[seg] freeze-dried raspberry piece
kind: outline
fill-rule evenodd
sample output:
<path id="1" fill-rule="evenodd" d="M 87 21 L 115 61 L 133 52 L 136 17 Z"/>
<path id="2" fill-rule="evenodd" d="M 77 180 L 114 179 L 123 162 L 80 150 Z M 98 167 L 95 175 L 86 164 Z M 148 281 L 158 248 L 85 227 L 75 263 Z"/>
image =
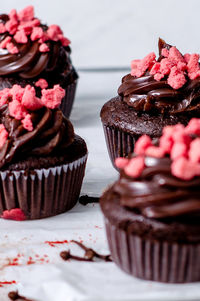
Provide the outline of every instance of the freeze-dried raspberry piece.
<path id="1" fill-rule="evenodd" d="M 18 13 L 18 17 L 20 21 L 31 21 L 34 17 L 34 7 L 30 5 L 31 6 L 28 6 L 22 10 Z"/>
<path id="2" fill-rule="evenodd" d="M 16 9 L 12 9 L 9 14 L 9 19 L 15 22 L 16 23 L 18 23 L 18 17 Z"/>
<path id="3" fill-rule="evenodd" d="M 164 154 L 170 154 L 172 148 L 173 142 L 172 137 L 163 135 L 164 136 L 160 137 L 159 143 L 159 147 L 166 153 Z"/>
<path id="4" fill-rule="evenodd" d="M 148 156 L 158 158 L 160 158 L 164 157 L 165 153 L 164 149 L 160 147 L 152 146 L 148 147 L 145 151 L 145 155 Z"/>
<path id="5" fill-rule="evenodd" d="M 189 135 L 200 135 L 200 119 L 198 118 L 192 118 L 189 122 L 187 126 L 185 128 L 185 133 Z"/>
<path id="6" fill-rule="evenodd" d="M 61 29 L 58 25 L 51 25 L 48 27 L 47 34 L 50 40 L 57 41 L 59 40 L 59 35 L 62 35 L 63 33 Z"/>
<path id="7" fill-rule="evenodd" d="M 188 154 L 189 160 L 192 162 L 200 162 L 200 138 L 197 138 L 195 139 L 191 142 L 190 147 Z"/>
<path id="8" fill-rule="evenodd" d="M 17 47 L 11 42 L 7 43 L 6 47 L 9 53 L 14 54 L 15 54 L 19 53 L 19 51 Z"/>
<path id="9" fill-rule="evenodd" d="M 172 147 L 170 155 L 171 159 L 174 160 L 180 157 L 187 157 L 187 152 L 188 148 L 186 144 L 179 142 L 175 142 Z"/>
<path id="10" fill-rule="evenodd" d="M 5 104 L 8 100 L 10 96 L 10 89 L 8 88 L 6 88 L 0 91 L 0 107 Z"/>
<path id="11" fill-rule="evenodd" d="M 186 79 L 184 74 L 183 72 L 178 70 L 176 66 L 173 66 L 171 70 L 167 81 L 170 86 L 175 89 L 179 89 L 180 88 L 186 83 Z"/>
<path id="12" fill-rule="evenodd" d="M 41 102 L 40 103 L 40 99 L 36 97 L 35 91 L 34 87 L 32 87 L 29 85 L 28 84 L 25 88 L 24 93 L 22 99 L 22 105 L 27 109 L 33 111 L 40 109 L 43 106 Z"/>
<path id="13" fill-rule="evenodd" d="M 47 107 L 52 109 L 56 108 L 60 105 L 62 100 L 65 95 L 65 90 L 63 89 L 58 85 L 54 85 L 54 88 L 52 89 L 44 89 L 42 90 L 42 94 L 41 101 L 43 105 Z"/>
<path id="14" fill-rule="evenodd" d="M 169 49 L 169 54 L 168 59 L 169 57 L 170 61 L 175 62 L 173 63 L 178 64 L 180 62 L 186 63 L 185 62 L 184 58 L 178 49 L 174 46 Z"/>
<path id="15" fill-rule="evenodd" d="M 193 80 L 200 76 L 199 58 L 199 55 L 197 54 L 191 54 L 188 62 L 187 67 L 188 75 L 191 80 Z"/>
<path id="16" fill-rule="evenodd" d="M 166 59 L 169 55 L 169 50 L 165 48 L 164 47 L 161 51 L 161 55 L 165 57 Z"/>
<path id="17" fill-rule="evenodd" d="M 8 219 L 18 221 L 22 221 L 26 220 L 26 217 L 23 211 L 19 208 L 13 208 L 15 209 L 7 210 L 3 211 L 3 213 L 1 217 L 5 219 Z"/>
<path id="18" fill-rule="evenodd" d="M 39 48 L 39 51 L 42 52 L 48 52 L 50 50 L 48 46 L 46 45 L 48 44 L 42 43 Z"/>
<path id="19" fill-rule="evenodd" d="M 190 161 L 184 157 L 180 157 L 172 162 L 171 167 L 171 171 L 173 175 L 181 179 L 186 180 L 190 180 L 195 176 L 196 176 L 200 175 L 200 164 L 195 163 Z"/>
<path id="20" fill-rule="evenodd" d="M 37 41 L 41 44 L 42 44 L 47 41 L 49 40 L 49 38 L 46 32 L 43 32 L 43 33 L 42 37 Z"/>
<path id="21" fill-rule="evenodd" d="M 11 96 L 12 94 L 13 99 L 15 99 L 19 101 L 20 103 L 22 100 L 22 99 L 24 92 L 25 89 L 23 88 L 19 85 L 15 84 L 11 89 L 9 89 Z"/>
<path id="22" fill-rule="evenodd" d="M 18 25 L 18 30 L 24 30 L 24 31 L 26 35 L 30 35 L 31 34 L 34 27 L 38 27 L 40 25 L 40 21 L 37 19 L 33 19 L 35 20 L 25 22 L 21 22 L 19 26 Z"/>
<path id="23" fill-rule="evenodd" d="M 59 35 L 59 39 L 61 42 L 62 46 L 68 47 L 67 46 L 72 42 L 70 40 L 62 35 Z"/>
<path id="24" fill-rule="evenodd" d="M 155 62 L 155 60 L 156 56 L 154 52 L 151 52 L 141 60 L 133 60 L 131 63 L 131 75 L 134 76 L 138 77 L 143 76 L 146 70 L 151 68 Z"/>
<path id="25" fill-rule="evenodd" d="M 24 128 L 28 131 L 32 131 L 33 129 L 33 124 L 31 119 L 31 115 L 29 114 L 27 114 L 24 119 L 21 120 L 21 122 Z"/>
<path id="26" fill-rule="evenodd" d="M 0 148 L 2 148 L 6 141 L 8 137 L 8 133 L 3 124 L 0 124 Z"/>
<path id="27" fill-rule="evenodd" d="M 14 35 L 16 33 L 18 26 L 18 22 L 15 22 L 14 20 L 10 20 L 6 22 L 5 26 L 7 31 L 12 35 Z"/>
<path id="28" fill-rule="evenodd" d="M 19 30 L 19 32 L 18 30 L 14 36 L 15 41 L 18 43 L 24 44 L 28 42 L 28 39 L 24 31 L 25 30 Z"/>
<path id="29" fill-rule="evenodd" d="M 159 62 L 156 62 L 151 69 L 150 73 L 151 75 L 155 75 L 156 73 L 160 72 L 160 68 L 161 66 Z"/>
<path id="30" fill-rule="evenodd" d="M 185 55 L 184 53 L 184 58 L 186 62 L 187 63 L 188 63 L 190 58 L 191 54 L 187 53 Z"/>
<path id="31" fill-rule="evenodd" d="M 32 41 L 38 40 L 38 39 L 42 38 L 43 34 L 43 31 L 41 27 L 34 27 L 33 29 L 30 37 Z"/>
<path id="32" fill-rule="evenodd" d="M 165 58 L 161 60 L 160 65 L 160 72 L 165 75 L 168 75 L 169 74 L 171 69 L 173 65 L 170 61 L 169 59 Z"/>
<path id="33" fill-rule="evenodd" d="M 145 166 L 144 159 L 144 157 L 139 156 L 131 159 L 130 158 L 128 165 L 125 166 L 124 171 L 128 176 L 136 178 L 140 176 Z"/>
<path id="34" fill-rule="evenodd" d="M 20 120 L 24 118 L 27 114 L 28 113 L 24 106 L 17 100 L 16 99 L 12 100 L 9 104 L 8 109 L 9 107 L 9 112 L 10 116 L 14 117 L 15 119 Z"/>
<path id="35" fill-rule="evenodd" d="M 157 81 L 160 81 L 163 77 L 164 79 L 164 74 L 160 73 L 158 73 L 154 75 L 154 79 Z"/>
<path id="36" fill-rule="evenodd" d="M 38 87 L 40 87 L 42 89 L 46 89 L 48 87 L 48 83 L 45 79 L 41 78 L 36 82 L 35 81 L 35 86 Z"/>
<path id="37" fill-rule="evenodd" d="M 191 139 L 185 131 L 185 127 L 181 124 L 176 124 L 178 125 L 173 126 L 174 132 L 173 130 L 172 137 L 173 141 L 176 142 L 183 143 L 187 145 L 188 147 L 191 141 Z"/>
<path id="38" fill-rule="evenodd" d="M 0 34 L 2 34 L 6 32 L 7 31 L 5 25 L 2 23 L 0 23 Z"/>
<path id="39" fill-rule="evenodd" d="M 137 141 L 135 145 L 135 146 L 134 150 L 135 154 L 141 155 L 144 154 L 146 149 L 150 146 L 152 146 L 152 141 L 150 137 L 146 135 L 142 135 Z"/>
<path id="40" fill-rule="evenodd" d="M 12 39 L 9 35 L 8 37 L 6 37 L 2 42 L 1 40 L 0 47 L 1 48 L 5 49 L 8 43 L 10 43 Z"/>
<path id="41" fill-rule="evenodd" d="M 117 168 L 122 169 L 129 163 L 129 159 L 120 157 L 115 159 L 115 164 Z"/>

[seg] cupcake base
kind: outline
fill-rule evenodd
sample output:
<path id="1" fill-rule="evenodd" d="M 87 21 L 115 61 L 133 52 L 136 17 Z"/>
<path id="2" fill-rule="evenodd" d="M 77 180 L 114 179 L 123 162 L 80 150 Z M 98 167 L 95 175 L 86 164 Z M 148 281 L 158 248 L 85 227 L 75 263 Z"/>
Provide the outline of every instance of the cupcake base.
<path id="1" fill-rule="evenodd" d="M 75 97 L 76 88 L 77 84 L 77 80 L 67 86 L 65 89 L 65 96 L 62 100 L 60 107 L 59 107 L 62 111 L 64 115 L 68 118 L 70 116 L 72 109 Z"/>
<path id="2" fill-rule="evenodd" d="M 76 137 L 75 142 L 69 148 L 69 155 L 62 164 L 57 164 L 50 167 L 42 168 L 31 168 L 37 163 L 43 164 L 44 162 L 33 162 L 30 170 L 24 169 L 20 169 L 24 163 L 21 166 L 16 164 L 10 165 L 11 170 L 0 171 L 0 184 L 1 188 L 0 193 L 0 213 L 1 217 L 5 210 L 9 210 L 19 208 L 23 211 L 27 219 L 38 219 L 53 216 L 64 212 L 72 208 L 77 202 L 80 192 L 85 171 L 85 167 L 87 159 L 87 149 L 84 140 L 77 136 Z M 79 153 L 74 156 L 73 151 L 76 153 L 76 148 L 79 148 Z M 49 164 L 50 160 L 45 160 Z M 52 162 L 54 162 L 54 158 L 52 158 Z"/>
<path id="3" fill-rule="evenodd" d="M 164 222 L 147 218 L 131 210 L 120 205 L 119 196 L 112 191 L 112 186 L 102 196 L 100 202 L 105 219 L 107 238 L 112 258 L 115 263 L 124 271 L 136 277 L 146 280 L 156 281 L 170 283 L 183 283 L 200 281 L 200 261 L 199 257 L 200 251 L 200 222 L 192 220 L 185 223 L 177 221 L 166 221 Z"/>

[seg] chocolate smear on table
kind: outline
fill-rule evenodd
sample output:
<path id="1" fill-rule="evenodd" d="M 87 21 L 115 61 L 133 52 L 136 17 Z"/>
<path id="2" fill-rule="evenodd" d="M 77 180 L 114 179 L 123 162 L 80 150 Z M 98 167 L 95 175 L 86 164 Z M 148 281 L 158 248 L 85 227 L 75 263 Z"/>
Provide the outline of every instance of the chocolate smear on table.
<path id="1" fill-rule="evenodd" d="M 8 293 L 8 296 L 10 299 L 11 300 L 23 301 L 21 300 L 25 301 L 34 301 L 18 294 L 18 292 L 14 291 L 12 291 Z"/>
<path id="2" fill-rule="evenodd" d="M 99 199 L 98 197 L 94 197 L 86 195 L 82 195 L 79 199 L 79 203 L 85 206 L 86 205 L 90 203 L 99 203 Z"/>
<path id="3" fill-rule="evenodd" d="M 77 260 L 77 261 L 81 261 L 94 262 L 94 259 L 97 258 L 101 259 L 103 261 L 108 262 L 112 262 L 111 256 L 109 255 L 102 255 L 98 253 L 91 248 L 86 247 L 86 246 L 79 242 L 74 240 L 70 241 L 76 244 L 85 251 L 85 253 L 83 257 L 78 256 L 71 254 L 72 253 L 68 250 L 69 251 L 62 251 L 60 254 L 61 258 L 66 261 L 70 259 Z"/>

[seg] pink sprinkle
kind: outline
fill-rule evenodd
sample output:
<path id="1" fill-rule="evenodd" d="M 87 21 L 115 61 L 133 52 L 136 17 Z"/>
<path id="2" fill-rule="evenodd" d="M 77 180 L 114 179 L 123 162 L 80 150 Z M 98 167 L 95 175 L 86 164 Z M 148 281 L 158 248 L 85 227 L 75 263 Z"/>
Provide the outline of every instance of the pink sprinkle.
<path id="1" fill-rule="evenodd" d="M 200 76 L 199 58 L 199 55 L 197 54 L 191 54 L 188 62 L 187 67 L 188 75 L 191 80 L 193 80 Z"/>
<path id="2" fill-rule="evenodd" d="M 43 89 L 42 92 L 41 102 L 47 107 L 53 109 L 57 108 L 61 103 L 62 100 L 65 95 L 65 90 L 63 89 L 58 85 L 54 85 L 54 88 L 52 89 Z"/>
<path id="3" fill-rule="evenodd" d="M 25 30 L 19 30 L 19 32 L 18 30 L 14 36 L 15 41 L 18 43 L 24 44 L 28 42 L 28 39 L 24 31 Z"/>
<path id="4" fill-rule="evenodd" d="M 197 138 L 195 139 L 191 142 L 190 147 L 188 154 L 189 160 L 192 162 L 196 162 L 197 164 L 200 160 L 200 138 Z"/>
<path id="5" fill-rule="evenodd" d="M 145 152 L 145 155 L 148 156 L 158 158 L 162 158 L 165 154 L 165 152 L 163 148 L 154 146 L 151 146 L 147 148 Z"/>
<path id="6" fill-rule="evenodd" d="M 175 89 L 179 89 L 180 88 L 186 83 L 186 79 L 183 72 L 179 71 L 175 65 L 173 68 L 172 66 L 172 68 L 167 81 L 170 86 Z"/>
<path id="7" fill-rule="evenodd" d="M 6 88 L 0 91 L 0 107 L 7 103 L 8 100 L 10 96 L 10 89 L 8 88 Z"/>
<path id="8" fill-rule="evenodd" d="M 66 47 L 71 43 L 71 41 L 62 35 L 59 35 L 59 40 L 60 40 L 62 45 Z"/>
<path id="9" fill-rule="evenodd" d="M 18 13 L 18 17 L 20 21 L 31 21 L 34 17 L 34 7 L 30 5 L 31 6 L 28 6 L 22 10 Z"/>
<path id="10" fill-rule="evenodd" d="M 6 37 L 0 44 L 0 48 L 1 48 L 5 49 L 8 43 L 10 43 L 12 39 L 10 36 Z"/>
<path id="11" fill-rule="evenodd" d="M 2 148 L 6 141 L 8 137 L 8 133 L 3 124 L 0 124 L 0 148 Z"/>
<path id="12" fill-rule="evenodd" d="M 27 131 L 32 131 L 33 130 L 33 126 L 31 118 L 31 115 L 29 114 L 27 114 L 24 119 L 23 118 L 21 122 L 23 126 Z"/>
<path id="13" fill-rule="evenodd" d="M 42 43 L 39 48 L 39 51 L 42 52 L 48 52 L 50 50 L 48 46 L 46 45 L 48 44 Z"/>
<path id="14" fill-rule="evenodd" d="M 200 119 L 198 118 L 192 118 L 189 122 L 187 126 L 185 128 L 185 133 L 189 135 L 195 134 L 196 135 L 200 135 Z"/>
<path id="15" fill-rule="evenodd" d="M 131 74 L 133 76 L 139 77 L 143 75 L 144 75 L 145 72 L 149 67 L 150 69 L 155 62 L 155 60 L 156 56 L 154 52 L 151 52 L 141 60 L 133 60 L 131 63 L 131 69 L 132 67 Z"/>
<path id="16" fill-rule="evenodd" d="M 42 38 L 43 34 L 43 31 L 41 27 L 34 27 L 30 38 L 31 38 L 32 41 L 38 40 L 38 39 Z"/>
<path id="17" fill-rule="evenodd" d="M 165 57 L 166 59 L 169 55 L 169 50 L 165 48 L 164 47 L 161 51 L 161 55 Z"/>
<path id="18" fill-rule="evenodd" d="M 26 217 L 23 211 L 19 208 L 14 208 L 16 209 L 7 210 L 3 211 L 3 213 L 1 217 L 5 219 L 9 219 L 17 221 L 22 221 L 26 220 Z"/>
<path id="19" fill-rule="evenodd" d="M 184 180 L 190 180 L 195 176 L 200 175 L 200 164 L 195 163 L 188 160 L 184 157 L 180 157 L 172 162 L 171 167 L 171 171 L 173 175 Z"/>
<path id="20" fill-rule="evenodd" d="M 152 146 L 152 141 L 150 137 L 146 135 L 142 135 L 137 141 L 135 145 L 135 146 L 134 150 L 135 154 L 140 155 L 145 154 L 146 149 L 151 146 Z"/>
<path id="21" fill-rule="evenodd" d="M 129 159 L 120 157 L 115 159 L 115 164 L 117 168 L 122 169 L 129 163 Z"/>
<path id="22" fill-rule="evenodd" d="M 144 157 L 139 156 L 134 158 L 133 158 L 129 161 L 128 165 L 125 166 L 124 171 L 128 176 L 136 178 L 140 176 L 145 166 L 144 159 Z"/>
<path id="23" fill-rule="evenodd" d="M 24 118 L 27 114 L 27 110 L 25 108 L 18 100 L 15 99 L 13 100 L 9 103 L 9 110 L 10 116 L 14 117 L 15 119 L 20 120 Z"/>
<path id="24" fill-rule="evenodd" d="M 6 32 L 7 31 L 5 25 L 2 23 L 0 23 L 0 34 L 2 34 Z"/>
<path id="25" fill-rule="evenodd" d="M 15 84 L 11 89 L 9 89 L 11 96 L 12 94 L 13 99 L 15 99 L 19 101 L 20 103 L 22 100 L 22 99 L 24 92 L 25 89 L 23 88 L 19 85 Z"/>
<path id="26" fill-rule="evenodd" d="M 184 143 L 176 142 L 172 145 L 174 146 L 172 147 L 170 156 L 172 160 L 174 160 L 180 157 L 187 157 L 187 145 Z"/>
<path id="27" fill-rule="evenodd" d="M 43 106 L 41 102 L 40 103 L 40 99 L 36 97 L 35 91 L 34 87 L 32 87 L 29 85 L 28 84 L 25 88 L 24 93 L 22 99 L 22 105 L 27 109 L 33 111 L 40 109 Z"/>
<path id="28" fill-rule="evenodd" d="M 45 79 L 41 78 L 35 83 L 36 88 L 37 87 L 40 87 L 42 89 L 46 89 L 48 87 L 48 83 Z"/>
<path id="29" fill-rule="evenodd" d="M 14 54 L 20 53 L 19 52 L 19 51 L 17 47 L 11 42 L 9 43 L 7 43 L 6 47 L 9 53 Z"/>
<path id="30" fill-rule="evenodd" d="M 5 26 L 7 31 L 12 35 L 14 35 L 16 33 L 18 25 L 18 23 L 13 20 L 10 20 L 6 22 Z"/>
<path id="31" fill-rule="evenodd" d="M 62 35 L 63 32 L 62 31 L 58 25 L 52 25 L 48 27 L 47 34 L 50 40 L 57 41 L 59 40 L 59 35 Z"/>

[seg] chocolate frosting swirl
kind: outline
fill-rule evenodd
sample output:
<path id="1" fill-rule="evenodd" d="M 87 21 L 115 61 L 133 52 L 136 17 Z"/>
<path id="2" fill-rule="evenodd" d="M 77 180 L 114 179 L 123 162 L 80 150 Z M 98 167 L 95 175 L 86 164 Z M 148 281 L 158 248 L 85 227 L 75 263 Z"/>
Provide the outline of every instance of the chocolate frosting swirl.
<path id="1" fill-rule="evenodd" d="M 12 54 L 7 51 L 7 49 L 0 49 L 0 76 L 4 76 L 17 75 L 21 78 L 26 79 L 30 79 L 38 77 L 38 76 L 46 78 L 48 77 L 54 76 L 54 79 L 58 74 L 59 78 L 61 75 L 66 78 L 70 80 L 72 72 L 74 75 L 74 79 L 76 79 L 77 75 L 71 63 L 70 54 L 70 47 L 65 47 L 61 45 L 61 42 L 48 41 L 46 43 L 50 50 L 49 52 L 40 52 L 39 47 L 40 45 L 38 41 L 31 41 L 29 36 L 27 44 L 18 44 L 12 37 L 12 42 L 16 45 L 19 50 L 19 54 Z M 0 15 L 0 22 L 6 23 L 8 19 L 8 15 Z M 6 38 L 10 34 L 7 32 L 0 35 L 0 42 Z M 44 25 L 40 25 L 44 30 L 48 28 Z"/>
<path id="2" fill-rule="evenodd" d="M 172 161 L 168 158 L 161 158 L 161 159 L 149 157 L 145 157 L 145 165 L 146 167 L 143 171 L 140 177 L 134 180 L 125 175 L 123 171 L 121 173 L 120 178 L 114 185 L 113 190 L 120 195 L 120 201 L 121 205 L 129 208 L 138 210 L 145 216 L 151 218 L 156 218 L 160 219 L 165 218 L 182 216 L 194 214 L 200 214 L 200 200 L 199 196 L 200 192 L 200 178 L 195 178 L 189 181 L 185 181 L 172 176 L 170 167 Z"/>
<path id="3" fill-rule="evenodd" d="M 35 112 L 31 112 L 31 119 L 33 123 L 34 127 L 33 131 L 29 132 L 26 131 L 20 121 L 13 118 L 9 115 L 8 105 L 6 104 L 0 108 L 0 123 L 3 123 L 5 127 L 9 134 L 7 141 L 1 149 L 0 154 L 0 169 L 4 168 L 8 163 L 12 163 L 23 158 L 23 159 L 33 155 L 36 156 L 45 156 L 55 154 L 59 151 L 65 150 L 74 140 L 74 132 L 73 127 L 70 121 L 66 119 L 60 110 L 58 109 L 51 110 L 45 107 Z"/>
<path id="4" fill-rule="evenodd" d="M 122 83 L 118 90 L 118 94 L 123 98 L 121 99 L 131 107 L 138 111 L 149 111 L 160 112 L 162 113 L 167 112 L 171 114 L 175 114 L 188 111 L 196 111 L 200 109 L 200 77 L 194 80 L 187 79 L 187 83 L 180 89 L 176 90 L 169 86 L 165 78 L 160 81 L 156 81 L 147 71 L 146 74 L 139 78 L 135 77 L 130 74 L 127 75 L 122 78 Z M 158 59 L 159 62 L 162 58 L 161 51 L 163 47 L 169 49 L 171 45 L 166 44 L 163 40 L 159 39 L 159 52 L 160 56 Z"/>

